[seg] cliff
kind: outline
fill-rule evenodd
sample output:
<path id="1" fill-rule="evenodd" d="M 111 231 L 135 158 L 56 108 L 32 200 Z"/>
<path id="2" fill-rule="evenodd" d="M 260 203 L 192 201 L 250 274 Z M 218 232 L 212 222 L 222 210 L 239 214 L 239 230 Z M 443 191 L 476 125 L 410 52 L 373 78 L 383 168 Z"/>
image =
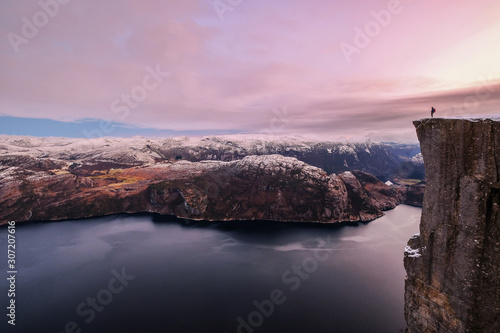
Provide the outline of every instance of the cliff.
<path id="1" fill-rule="evenodd" d="M 359 171 L 328 175 L 324 170 L 307 164 L 294 158 L 277 155 L 247 156 L 240 160 L 230 162 L 216 161 L 189 162 L 183 161 L 159 163 L 130 167 L 119 166 L 116 162 L 101 162 L 90 165 L 74 163 L 70 165 L 48 159 L 41 159 L 36 163 L 29 159 L 23 160 L 16 159 L 0 172 L 0 204 L 2 208 L 0 224 L 9 221 L 74 219 L 119 213 L 152 212 L 174 215 L 184 218 L 208 220 L 262 220 L 315 222 L 370 221 L 383 215 L 383 210 L 392 209 L 401 201 L 401 193 L 395 188 L 385 184 L 372 175 Z"/>
<path id="2" fill-rule="evenodd" d="M 427 179 L 419 234 L 412 237 L 406 247 L 404 263 L 407 273 L 405 288 L 405 314 L 409 333 L 436 332 L 500 332 L 500 133 L 500 121 L 489 119 L 435 119 L 422 119 L 414 122 L 420 142 L 425 165 Z"/>

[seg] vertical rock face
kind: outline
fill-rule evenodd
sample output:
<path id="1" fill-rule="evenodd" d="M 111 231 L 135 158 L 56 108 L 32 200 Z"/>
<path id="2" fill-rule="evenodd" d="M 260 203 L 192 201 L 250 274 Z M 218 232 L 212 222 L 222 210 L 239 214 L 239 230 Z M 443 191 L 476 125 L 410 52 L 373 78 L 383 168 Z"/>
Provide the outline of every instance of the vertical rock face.
<path id="1" fill-rule="evenodd" d="M 405 315 L 409 333 L 436 332 L 500 332 L 500 143 L 500 121 L 489 119 L 425 119 L 414 122 L 423 154 L 427 178 L 420 229 L 420 233 L 411 238 L 406 248 L 404 262 L 407 273 L 405 289 Z"/>

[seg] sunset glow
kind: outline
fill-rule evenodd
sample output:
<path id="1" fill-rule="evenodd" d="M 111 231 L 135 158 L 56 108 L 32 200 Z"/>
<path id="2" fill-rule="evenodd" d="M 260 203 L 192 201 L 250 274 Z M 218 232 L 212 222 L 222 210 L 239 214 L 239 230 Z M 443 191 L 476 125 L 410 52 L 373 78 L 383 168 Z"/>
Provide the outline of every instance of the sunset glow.
<path id="1" fill-rule="evenodd" d="M 168 1 L 70 1 L 43 0 L 37 1 L 2 1 L 0 15 L 0 60 L 2 71 L 0 82 L 0 116 L 46 119 L 68 122 L 106 119 L 112 122 L 135 127 L 183 131 L 192 130 L 216 130 L 246 133 L 260 133 L 271 127 L 270 123 L 281 111 L 279 134 L 311 134 L 338 137 L 369 137 L 375 140 L 415 140 L 411 120 L 429 116 L 431 105 L 438 110 L 436 116 L 462 116 L 497 113 L 500 94 L 500 73 L 498 61 L 500 53 L 500 3 L 496 0 L 457 1 L 391 0 L 328 1 L 200 0 Z M 152 69 L 162 73 L 159 78 L 146 79 Z"/>

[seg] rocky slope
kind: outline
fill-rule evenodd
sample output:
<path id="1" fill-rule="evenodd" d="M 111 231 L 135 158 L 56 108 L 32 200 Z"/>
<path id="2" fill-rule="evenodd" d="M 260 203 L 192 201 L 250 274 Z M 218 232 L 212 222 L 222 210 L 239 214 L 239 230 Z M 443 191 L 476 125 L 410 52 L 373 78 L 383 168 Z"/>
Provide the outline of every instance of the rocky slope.
<path id="1" fill-rule="evenodd" d="M 309 165 L 296 159 L 279 155 L 248 156 L 233 162 L 212 161 L 190 162 L 186 161 L 166 162 L 130 167 L 119 167 L 117 162 L 97 163 L 91 166 L 74 163 L 68 166 L 60 161 L 54 161 L 49 158 L 43 158 L 36 162 L 27 158 L 20 167 L 16 162 L 2 168 L 0 184 L 0 204 L 2 208 L 0 223 L 5 223 L 9 220 L 23 221 L 28 220 L 55 220 L 79 218 L 127 212 L 154 212 L 192 219 L 217 220 L 264 220 L 318 222 L 369 221 L 381 216 L 383 210 L 394 208 L 401 200 L 401 192 L 398 188 L 384 184 L 372 175 L 359 171 L 328 175 L 324 170 Z"/>
<path id="2" fill-rule="evenodd" d="M 60 161 L 92 166 L 99 163 L 115 163 L 119 166 L 135 166 L 179 159 L 195 162 L 206 160 L 233 161 L 252 155 L 270 155 L 277 154 L 288 157 L 294 157 L 306 163 L 323 169 L 328 173 L 341 173 L 346 171 L 359 170 L 373 174 L 382 181 L 404 178 L 423 179 L 425 173 L 418 144 L 385 144 L 369 142 L 358 143 L 315 140 L 302 137 L 284 137 L 268 135 L 237 135 L 202 137 L 187 137 L 151 139 L 141 137 L 129 138 L 104 138 L 88 139 L 42 138 L 0 135 L 0 166 L 13 164 L 36 166 L 43 159 L 48 159 L 56 163 Z"/>
<path id="3" fill-rule="evenodd" d="M 407 273 L 405 292 L 405 313 L 409 333 L 436 332 L 500 332 L 500 121 L 489 119 L 425 119 L 414 122 L 421 145 L 427 177 L 420 232 L 410 240 L 406 249 L 404 262 Z"/>

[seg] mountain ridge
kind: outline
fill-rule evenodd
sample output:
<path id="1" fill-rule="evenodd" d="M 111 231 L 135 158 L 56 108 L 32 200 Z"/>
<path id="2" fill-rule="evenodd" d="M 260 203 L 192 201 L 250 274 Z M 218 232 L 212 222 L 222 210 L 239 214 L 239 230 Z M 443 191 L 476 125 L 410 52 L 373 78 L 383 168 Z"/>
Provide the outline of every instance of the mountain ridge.
<path id="1" fill-rule="evenodd" d="M 92 165 L 80 165 L 69 160 L 59 164 L 47 158 L 41 159 L 35 165 L 28 159 L 31 169 L 27 169 L 24 160 L 0 159 L 4 165 L 0 170 L 0 202 L 3 208 L 0 225 L 10 220 L 22 221 L 33 220 L 58 220 L 75 219 L 120 213 L 152 212 L 197 220 L 262 220 L 331 223 L 353 221 L 369 221 L 382 216 L 384 211 L 406 201 L 409 193 L 416 193 L 417 198 L 423 194 L 422 186 L 411 187 L 385 184 L 372 175 L 361 171 L 349 171 L 338 174 L 330 174 L 295 158 L 275 155 L 251 155 L 235 161 L 222 161 L 210 160 L 195 162 L 180 160 L 133 166 L 101 161 Z M 6 166 L 7 162 L 17 165 Z"/>
<path id="2" fill-rule="evenodd" d="M 228 161 L 237 160 L 249 155 L 268 155 L 277 154 L 289 157 L 295 157 L 309 164 L 323 169 L 328 173 L 336 173 L 353 170 L 359 170 L 373 174 L 382 181 L 411 178 L 422 180 L 425 176 L 423 161 L 417 157 L 420 152 L 419 144 L 397 144 L 365 142 L 363 143 L 320 141 L 297 137 L 281 137 L 265 135 L 241 135 L 167 138 L 163 139 L 151 139 L 139 137 L 131 138 L 108 138 L 86 139 L 46 138 L 0 135 L 0 165 L 12 165 L 16 158 L 25 160 L 18 163 L 23 165 L 36 164 L 43 160 L 47 163 L 92 165 L 100 163 L 116 163 L 122 166 L 135 166 L 182 159 L 197 162 L 205 160 L 215 160 Z"/>

